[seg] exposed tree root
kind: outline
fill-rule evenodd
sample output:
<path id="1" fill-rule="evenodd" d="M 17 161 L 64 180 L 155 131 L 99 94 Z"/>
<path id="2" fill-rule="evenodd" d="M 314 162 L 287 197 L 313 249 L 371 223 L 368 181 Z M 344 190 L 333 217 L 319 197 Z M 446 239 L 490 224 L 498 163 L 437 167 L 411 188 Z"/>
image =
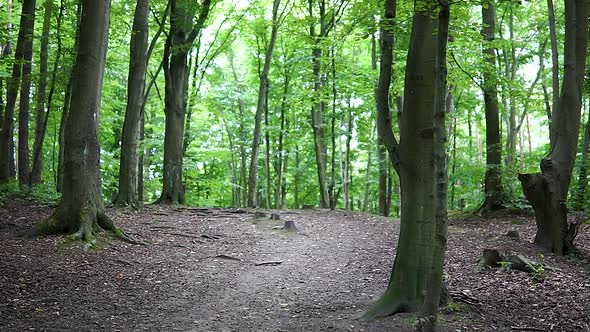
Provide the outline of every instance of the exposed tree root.
<path id="1" fill-rule="evenodd" d="M 141 205 L 137 198 L 133 195 L 123 195 L 119 192 L 112 203 L 114 206 L 121 207 L 128 207 L 137 210 L 141 208 Z"/>
<path id="2" fill-rule="evenodd" d="M 103 212 L 97 212 L 93 213 L 85 209 L 78 213 L 76 218 L 68 218 L 68 214 L 58 207 L 50 217 L 43 221 L 35 225 L 30 229 L 18 235 L 22 237 L 30 238 L 42 236 L 69 233 L 68 238 L 74 241 L 81 241 L 85 242 L 91 246 L 96 244 L 96 240 L 95 235 L 103 230 L 109 231 L 117 238 L 128 243 L 139 245 L 146 245 L 147 243 L 133 239 L 121 229 L 116 226 L 110 217 Z M 71 220 L 78 220 L 73 222 Z"/>
<path id="3" fill-rule="evenodd" d="M 382 297 L 375 303 L 361 316 L 361 320 L 368 321 L 393 315 L 397 313 L 408 312 L 409 305 L 403 301 L 396 301 L 392 302 L 388 295 Z"/>

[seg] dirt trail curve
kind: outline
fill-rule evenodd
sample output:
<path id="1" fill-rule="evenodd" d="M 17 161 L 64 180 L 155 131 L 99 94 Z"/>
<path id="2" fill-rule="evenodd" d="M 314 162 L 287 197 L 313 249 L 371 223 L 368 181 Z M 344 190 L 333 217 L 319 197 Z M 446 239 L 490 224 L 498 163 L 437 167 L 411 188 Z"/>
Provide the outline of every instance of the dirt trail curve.
<path id="1" fill-rule="evenodd" d="M 386 287 L 400 224 L 384 218 L 354 212 L 317 210 L 280 211 L 281 220 L 254 219 L 252 212 L 233 209 L 168 208 L 149 206 L 139 212 L 111 209 L 108 213 L 133 236 L 149 242 L 148 246 L 129 245 L 119 241 L 109 242 L 104 249 L 86 251 L 66 243 L 64 237 L 48 237 L 29 240 L 15 239 L 13 235 L 49 215 L 53 209 L 36 203 L 17 200 L 0 205 L 0 331 L 254 331 L 411 331 L 414 320 L 408 315 L 400 315 L 365 323 L 357 319 Z M 449 288 L 454 291 L 465 292 L 481 301 L 474 310 L 464 309 L 442 315 L 441 331 L 509 331 L 512 327 L 559 331 L 589 331 L 590 323 L 587 313 L 590 308 L 587 260 L 574 261 L 551 255 L 540 256 L 527 240 L 515 241 L 503 236 L 507 229 L 517 229 L 525 239 L 533 238 L 534 226 L 529 217 L 506 216 L 501 219 L 459 221 L 449 228 L 449 244 L 446 270 L 450 277 Z M 524 273 L 475 272 L 474 267 L 481 250 L 488 247 L 499 248 L 504 252 L 517 252 L 559 268 L 560 272 L 550 272 L 543 283 L 535 282 Z M 286 220 L 293 220 L 300 233 L 291 233 L 276 228 Z M 581 244 L 589 244 L 588 235 L 580 239 Z M 568 310 L 563 310 L 559 303 L 568 303 Z"/>

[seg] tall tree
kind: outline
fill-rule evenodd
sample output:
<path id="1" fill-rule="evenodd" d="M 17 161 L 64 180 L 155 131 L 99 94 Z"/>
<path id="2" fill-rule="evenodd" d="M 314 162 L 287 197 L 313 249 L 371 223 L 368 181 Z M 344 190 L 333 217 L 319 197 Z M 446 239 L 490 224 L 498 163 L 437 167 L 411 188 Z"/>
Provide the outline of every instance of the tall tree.
<path id="1" fill-rule="evenodd" d="M 45 0 L 44 5 L 43 28 L 41 38 L 39 74 L 36 95 L 35 139 L 33 149 L 33 158 L 31 174 L 29 181 L 31 185 L 41 182 L 41 174 L 43 163 L 43 144 L 44 140 L 48 113 L 45 110 L 50 108 L 46 101 L 47 80 L 48 70 L 48 49 L 49 33 L 53 8 L 53 0 Z M 57 31 L 58 35 L 61 32 Z M 57 56 L 59 57 L 59 51 Z"/>
<path id="2" fill-rule="evenodd" d="M 553 112 L 552 116 L 550 141 L 551 147 L 549 154 L 540 162 L 541 173 L 529 174 L 520 174 L 519 178 L 525 195 L 535 210 L 537 231 L 534 242 L 549 251 L 559 254 L 566 254 L 574 250 L 574 242 L 579 224 L 567 222 L 567 201 L 568 191 L 577 151 L 581 114 L 582 95 L 587 51 L 588 31 L 588 2 L 584 0 L 564 0 L 565 6 L 565 29 L 563 81 L 557 107 Z"/>
<path id="3" fill-rule="evenodd" d="M 255 125 L 252 144 L 248 182 L 248 207 L 257 207 L 257 198 L 258 156 L 260 147 L 260 143 L 262 116 L 265 109 L 267 107 L 268 81 L 269 72 L 279 27 L 279 12 L 280 0 L 273 0 L 271 37 L 270 42 L 266 50 L 264 65 L 260 75 L 258 99 L 255 117 Z M 270 173 L 265 175 L 270 178 Z M 265 196 L 269 198 L 269 193 Z"/>
<path id="4" fill-rule="evenodd" d="M 432 248 L 432 259 L 423 307 L 421 309 L 418 330 L 424 332 L 434 332 L 435 330 L 443 278 L 443 273 L 447 236 L 447 201 L 448 186 L 447 141 L 446 115 L 449 108 L 446 103 L 447 93 L 447 44 L 449 31 L 450 5 L 447 0 L 441 0 L 438 19 L 435 79 L 434 106 L 434 162 L 435 184 L 434 195 L 435 199 L 434 236 L 434 244 Z"/>
<path id="5" fill-rule="evenodd" d="M 366 319 L 385 316 L 405 311 L 418 311 L 424 304 L 427 286 L 433 279 L 431 274 L 434 261 L 434 253 L 440 243 L 437 239 L 437 225 L 435 217 L 435 166 L 431 161 L 434 154 L 434 132 L 435 80 L 435 61 L 437 50 L 437 35 L 442 32 L 435 30 L 437 19 L 431 15 L 436 6 L 433 2 L 426 5 L 421 1 L 414 1 L 414 14 L 406 65 L 404 96 L 404 112 L 400 120 L 400 143 L 398 144 L 393 134 L 387 107 L 380 107 L 378 112 L 379 124 L 382 128 L 383 140 L 388 150 L 393 165 L 400 177 L 402 202 L 401 207 L 401 227 L 396 256 L 388 286 L 385 292 L 380 298 L 365 314 Z M 382 84 L 388 83 L 391 76 L 391 46 L 393 38 L 391 34 L 392 21 L 395 16 L 395 0 L 385 0 L 385 18 L 382 24 L 382 56 L 378 90 L 376 94 L 379 102 L 388 105 L 389 99 Z"/>
<path id="6" fill-rule="evenodd" d="M 29 74 L 27 80 L 29 83 L 23 82 L 23 86 L 28 85 L 28 87 L 23 87 L 21 93 L 21 101 L 19 115 L 22 125 L 19 121 L 19 183 L 28 185 L 29 166 L 28 153 L 28 110 L 30 85 L 30 78 L 32 50 L 32 38 L 34 22 L 35 4 L 35 0 L 24 0 L 22 7 L 18 38 L 15 53 L 15 59 L 12 70 L 12 74 L 10 78 L 7 82 L 7 93 L 5 110 L 0 139 L 0 181 L 5 181 L 13 177 L 11 170 L 14 166 L 13 148 L 14 113 L 16 106 L 16 101 L 19 89 L 27 70 Z M 25 99 L 22 96 L 22 92 L 26 93 Z M 26 126 L 26 131 L 21 128 Z M 24 163 L 21 167 L 20 163 Z"/>
<path id="7" fill-rule="evenodd" d="M 121 206 L 127 205 L 135 208 L 139 207 L 140 203 L 137 196 L 138 163 L 139 127 L 142 116 L 142 107 L 145 87 L 148 57 L 149 12 L 150 4 L 150 0 L 138 0 L 136 5 L 130 42 L 130 60 L 128 76 L 127 103 L 122 135 L 118 192 L 113 204 Z"/>
<path id="8" fill-rule="evenodd" d="M 317 22 L 314 16 L 315 0 L 308 0 L 308 9 L 310 18 L 312 18 L 310 25 L 310 36 L 313 42 L 312 49 L 312 58 L 314 102 L 311 112 L 311 123 L 314 139 L 314 146 L 320 196 L 319 199 L 321 209 L 329 206 L 328 198 L 327 175 L 327 145 L 325 141 L 325 124 L 323 119 L 326 108 L 326 102 L 323 96 L 323 88 L 325 85 L 324 75 L 322 75 L 322 42 L 327 37 L 334 26 L 336 18 L 348 2 L 343 0 L 338 7 L 332 9 L 332 11 L 327 10 L 325 0 L 317 0 L 319 14 Z M 316 32 L 316 27 L 319 23 L 319 31 Z"/>
<path id="9" fill-rule="evenodd" d="M 33 37 L 35 17 L 35 0 L 23 2 L 23 12 L 25 7 L 27 7 L 26 11 L 29 15 L 25 21 L 21 21 L 21 25 L 20 29 L 25 31 L 24 38 L 23 59 L 22 66 L 18 117 L 19 121 L 18 130 L 18 164 L 17 162 L 19 184 L 25 186 L 29 186 L 30 170 L 29 126 L 30 100 L 30 96 L 32 72 Z"/>
<path id="10" fill-rule="evenodd" d="M 484 191 L 485 195 L 484 201 L 481 207 L 482 211 L 491 211 L 496 210 L 502 207 L 502 197 L 503 193 L 502 184 L 502 173 L 501 156 L 502 150 L 497 91 L 497 80 L 495 79 L 496 65 L 495 50 L 493 44 L 495 32 L 495 22 L 496 12 L 493 0 L 484 0 L 482 4 L 482 18 L 483 24 L 482 33 L 484 40 L 483 51 L 483 55 L 486 66 L 483 72 L 484 79 L 483 86 L 485 109 L 486 131 L 486 167 Z"/>
<path id="11" fill-rule="evenodd" d="M 72 85 L 71 111 L 67 119 L 66 130 L 63 194 L 60 203 L 52 215 L 44 221 L 36 225 L 27 234 L 31 236 L 64 233 L 72 233 L 74 238 L 92 243 L 96 232 L 101 229 L 112 231 L 121 238 L 128 239 L 124 232 L 118 228 L 106 214 L 101 192 L 100 167 L 100 150 L 98 138 L 99 117 L 103 77 L 107 46 L 110 8 L 110 0 L 82 0 L 82 11 L 79 35 L 80 39 Z"/>
<path id="12" fill-rule="evenodd" d="M 188 88 L 188 56 L 195 40 L 201 32 L 209 15 L 211 0 L 203 0 L 199 6 L 195 6 L 193 0 L 170 0 L 170 28 L 165 46 L 163 65 L 165 80 L 165 126 L 163 180 L 163 186 L 161 195 L 157 202 L 163 204 L 185 204 L 185 194 L 182 180 L 183 168 L 183 140 Z M 197 21 L 193 23 L 197 8 L 199 9 L 199 15 Z"/>

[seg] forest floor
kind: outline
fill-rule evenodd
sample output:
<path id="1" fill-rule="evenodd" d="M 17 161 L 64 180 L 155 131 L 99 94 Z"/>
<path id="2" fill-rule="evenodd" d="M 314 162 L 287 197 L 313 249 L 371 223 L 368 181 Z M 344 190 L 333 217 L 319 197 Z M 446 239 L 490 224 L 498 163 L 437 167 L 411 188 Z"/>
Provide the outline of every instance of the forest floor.
<path id="1" fill-rule="evenodd" d="M 255 219 L 252 210 L 191 208 L 148 206 L 138 212 L 122 209 L 109 209 L 109 214 L 134 237 L 150 243 L 145 246 L 132 245 L 119 241 L 103 241 L 97 248 L 86 251 L 78 244 L 69 243 L 63 235 L 32 239 L 19 239 L 14 236 L 50 214 L 53 207 L 25 200 L 12 200 L 0 205 L 0 331 L 364 331 L 411 331 L 416 316 L 406 314 L 365 322 L 358 319 L 384 290 L 387 284 L 399 231 L 399 221 L 355 212 L 318 210 L 276 211 L 283 220 Z M 453 219 L 450 223 L 446 271 L 449 289 L 457 300 L 441 309 L 440 331 L 590 331 L 590 265 L 587 257 L 590 252 L 590 228 L 584 225 L 577 240 L 582 253 L 575 257 L 560 257 L 540 253 L 531 243 L 534 232 L 534 221 L 530 214 L 505 214 L 491 218 L 474 217 Z M 558 269 L 533 276 L 517 271 L 502 272 L 498 269 L 475 272 L 475 267 L 484 247 L 499 249 L 501 253 L 519 254 Z M 293 221 L 300 232 L 289 232 L 279 229 L 285 220 Z M 518 231 L 521 239 L 504 236 L 510 230 Z"/>

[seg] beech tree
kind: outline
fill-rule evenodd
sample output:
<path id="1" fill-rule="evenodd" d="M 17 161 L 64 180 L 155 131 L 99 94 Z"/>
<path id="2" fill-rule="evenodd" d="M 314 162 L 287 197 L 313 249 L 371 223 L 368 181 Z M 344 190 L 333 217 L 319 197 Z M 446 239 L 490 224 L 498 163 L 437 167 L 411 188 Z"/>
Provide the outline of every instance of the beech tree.
<path id="1" fill-rule="evenodd" d="M 11 171 L 14 167 L 13 146 L 14 115 L 19 88 L 21 88 L 21 95 L 19 109 L 19 149 L 18 153 L 19 159 L 19 182 L 24 185 L 28 185 L 29 170 L 28 143 L 28 117 L 30 98 L 29 94 L 30 90 L 32 47 L 32 36 L 34 24 L 35 10 L 35 0 L 27 0 L 23 2 L 20 22 L 19 31 L 15 54 L 15 59 L 12 70 L 12 74 L 7 83 L 6 103 L 0 138 L 0 181 L 6 181 L 14 176 Z"/>
<path id="2" fill-rule="evenodd" d="M 483 22 L 482 33 L 484 39 L 483 52 L 483 56 L 486 66 L 483 71 L 483 85 L 482 87 L 484 95 L 486 128 L 486 168 L 484 186 L 485 199 L 481 208 L 484 211 L 493 211 L 502 207 L 502 147 L 500 131 L 500 123 L 497 92 L 496 65 L 496 58 L 495 49 L 492 43 L 495 38 L 495 22 L 496 12 L 493 0 L 487 0 L 482 3 L 482 20 Z"/>
<path id="3" fill-rule="evenodd" d="M 442 264 L 446 234 L 444 226 L 446 215 L 446 201 L 442 207 L 440 201 L 446 200 L 446 194 L 435 201 L 435 188 L 446 191 L 446 171 L 445 150 L 445 136 L 440 133 L 440 118 L 436 130 L 434 119 L 436 107 L 438 117 L 445 104 L 446 86 L 443 86 L 446 59 L 440 59 L 447 54 L 438 48 L 437 36 L 445 33 L 447 22 L 436 30 L 437 20 L 432 14 L 433 10 L 440 11 L 443 16 L 448 14 L 446 5 L 442 9 L 435 3 L 416 1 L 414 5 L 414 13 L 406 66 L 403 113 L 400 120 L 400 143 L 394 138 L 389 110 L 388 85 L 391 79 L 392 49 L 393 38 L 392 33 L 396 5 L 395 0 L 386 0 L 381 32 L 382 39 L 380 76 L 376 94 L 378 106 L 378 124 L 393 165 L 400 177 L 401 189 L 401 227 L 395 260 L 387 289 L 376 303 L 363 315 L 367 320 L 397 313 L 420 310 L 425 303 L 429 283 L 439 284 L 442 276 Z M 435 131 L 439 143 L 435 152 Z M 436 168 L 431 159 L 436 156 Z M 439 44 L 446 48 L 446 41 Z M 439 175 L 440 179 L 435 180 L 435 174 Z M 429 308 L 427 316 L 432 314 Z M 432 296 L 427 299 L 433 301 Z"/>
<path id="4" fill-rule="evenodd" d="M 27 234 L 31 236 L 64 233 L 71 233 L 73 238 L 92 243 L 97 230 L 104 229 L 114 232 L 116 236 L 130 240 L 123 231 L 116 227 L 110 218 L 106 214 L 101 192 L 100 165 L 100 150 L 98 136 L 99 118 L 103 77 L 106 56 L 110 9 L 110 0 L 81 0 L 81 21 L 79 29 L 80 40 L 73 77 L 71 108 L 66 124 L 65 136 L 63 194 L 60 203 L 52 215 L 44 221 L 34 226 Z"/>
<path id="5" fill-rule="evenodd" d="M 563 255 L 572 251 L 579 224 L 567 222 L 567 204 L 568 192 L 577 151 L 581 117 L 582 96 L 586 62 L 588 34 L 588 2 L 584 0 L 565 0 L 565 30 L 563 78 L 560 95 L 556 107 L 552 113 L 550 141 L 551 148 L 548 154 L 540 163 L 541 172 L 533 174 L 520 174 L 519 178 L 525 195 L 535 210 L 537 230 L 534 242 L 548 251 Z"/>
<path id="6" fill-rule="evenodd" d="M 210 10 L 211 0 L 205 0 L 197 7 L 191 0 L 170 0 L 170 27 L 165 46 L 163 65 L 165 80 L 165 114 L 166 118 L 164 147 L 163 182 L 161 195 L 157 202 L 163 204 L 185 204 L 185 193 L 183 183 L 183 140 L 188 88 L 188 55 L 196 38 L 201 33 Z M 193 23 L 197 8 L 199 9 L 199 15 L 197 21 Z"/>
<path id="7" fill-rule="evenodd" d="M 127 205 L 138 209 L 140 203 L 137 196 L 138 163 L 139 127 L 142 114 L 142 108 L 146 77 L 148 56 L 148 43 L 149 25 L 148 19 L 150 4 L 150 0 L 138 0 L 136 6 L 133 23 L 133 28 L 130 43 L 130 60 L 128 78 L 127 103 L 122 134 L 120 167 L 119 168 L 119 183 L 117 196 L 113 203 L 120 206 Z"/>
<path id="8" fill-rule="evenodd" d="M 254 207 L 258 206 L 256 197 L 257 191 L 258 157 L 260 145 L 260 140 L 262 119 L 262 115 L 267 107 L 268 91 L 268 78 L 274 49 L 277 37 L 280 17 L 279 12 L 280 0 L 274 0 L 272 11 L 272 24 L 270 42 L 266 50 L 264 65 L 260 77 L 259 90 L 255 118 L 255 126 L 254 130 L 249 171 L 248 192 L 248 207 Z M 267 149 L 268 147 L 268 139 L 267 141 Z M 267 163 L 269 162 L 267 155 Z M 267 193 L 267 197 L 271 194 Z M 269 178 L 269 173 L 266 177 Z"/>

